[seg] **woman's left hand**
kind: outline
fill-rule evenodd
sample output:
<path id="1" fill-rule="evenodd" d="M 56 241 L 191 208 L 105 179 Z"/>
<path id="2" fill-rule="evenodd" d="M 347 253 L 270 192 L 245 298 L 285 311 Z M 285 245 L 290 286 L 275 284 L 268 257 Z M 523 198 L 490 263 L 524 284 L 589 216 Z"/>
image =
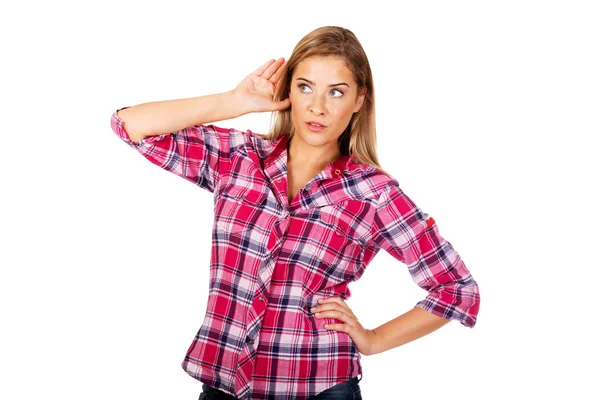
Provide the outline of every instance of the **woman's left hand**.
<path id="1" fill-rule="evenodd" d="M 343 299 L 338 296 L 321 299 L 320 304 L 310 309 L 311 312 L 315 313 L 315 318 L 334 318 L 344 323 L 324 325 L 326 329 L 334 330 L 344 332 L 348 334 L 354 342 L 359 352 L 365 355 L 369 355 L 375 340 L 375 331 L 364 328 Z"/>

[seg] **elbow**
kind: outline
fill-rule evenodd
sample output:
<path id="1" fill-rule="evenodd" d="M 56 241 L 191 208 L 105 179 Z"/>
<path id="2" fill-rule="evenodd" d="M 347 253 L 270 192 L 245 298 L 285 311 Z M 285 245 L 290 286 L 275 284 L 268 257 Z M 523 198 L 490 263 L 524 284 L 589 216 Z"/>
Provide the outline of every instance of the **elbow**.
<path id="1" fill-rule="evenodd" d="M 131 142 L 135 144 L 137 144 L 142 141 L 145 137 L 145 136 L 130 134 L 132 133 L 127 133 L 127 134 L 129 137 Z"/>
<path id="2" fill-rule="evenodd" d="M 474 327 L 479 312 L 480 302 L 480 294 L 479 287 L 476 281 L 470 275 L 467 279 L 455 282 L 453 285 L 446 290 L 441 290 L 441 299 L 456 308 L 459 321 L 464 325 L 470 327 Z"/>
<path id="3" fill-rule="evenodd" d="M 478 285 L 471 277 L 470 279 L 444 283 L 429 291 L 428 297 L 417 304 L 422 307 L 440 316 L 450 319 L 458 320 L 461 324 L 467 327 L 473 328 L 476 322 L 479 311 L 480 303 L 480 294 Z"/>
<path id="4" fill-rule="evenodd" d="M 121 132 L 122 138 L 136 144 L 143 140 L 147 136 L 140 132 L 136 130 L 134 126 L 131 123 L 131 121 L 127 121 L 128 117 L 127 116 L 128 111 L 126 110 L 130 107 L 123 107 L 114 113 L 115 117 L 113 120 L 116 124 Z M 115 128 L 113 125 L 113 129 Z"/>
<path id="5" fill-rule="evenodd" d="M 476 281 L 471 278 L 467 283 L 461 284 L 459 286 L 455 291 L 457 293 L 454 304 L 458 311 L 459 317 L 458 318 L 462 325 L 473 328 L 476 322 L 480 306 L 480 294 L 479 287 Z"/>
<path id="6" fill-rule="evenodd" d="M 131 142 L 136 144 L 140 142 L 144 137 L 144 136 L 140 134 L 135 132 L 131 127 L 126 126 L 126 122 L 124 121 L 123 120 L 121 127 L 124 133 Z"/>

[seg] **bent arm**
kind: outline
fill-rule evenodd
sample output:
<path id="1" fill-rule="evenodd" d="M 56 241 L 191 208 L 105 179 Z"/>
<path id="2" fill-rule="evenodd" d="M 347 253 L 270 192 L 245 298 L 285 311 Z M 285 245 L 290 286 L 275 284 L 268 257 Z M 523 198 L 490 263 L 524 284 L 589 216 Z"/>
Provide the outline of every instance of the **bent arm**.
<path id="1" fill-rule="evenodd" d="M 122 121 L 122 126 L 132 141 L 137 143 L 146 137 L 153 136 L 179 131 L 185 128 L 238 117 L 248 112 L 245 107 L 231 91 L 221 93 L 189 98 L 149 102 L 127 107 L 118 111 L 117 115 Z"/>
<path id="2" fill-rule="evenodd" d="M 377 354 L 405 344 L 422 337 L 440 328 L 450 322 L 451 320 L 431 313 L 419 307 L 414 307 L 413 309 L 372 330 L 374 339 L 370 350 L 369 355 Z"/>
<path id="3" fill-rule="evenodd" d="M 421 210 L 399 187 L 395 180 L 383 190 L 378 203 L 373 225 L 374 242 L 395 258 L 406 265 L 414 282 L 420 287 L 428 291 L 427 296 L 415 305 L 437 317 L 457 320 L 463 325 L 471 328 L 475 326 L 480 304 L 480 295 L 478 285 L 453 245 L 441 235 L 437 224 L 431 216 Z M 420 311 L 411 311 L 411 316 Z M 435 322 L 429 327 L 434 328 Z M 437 321 L 432 316 L 431 321 Z"/>

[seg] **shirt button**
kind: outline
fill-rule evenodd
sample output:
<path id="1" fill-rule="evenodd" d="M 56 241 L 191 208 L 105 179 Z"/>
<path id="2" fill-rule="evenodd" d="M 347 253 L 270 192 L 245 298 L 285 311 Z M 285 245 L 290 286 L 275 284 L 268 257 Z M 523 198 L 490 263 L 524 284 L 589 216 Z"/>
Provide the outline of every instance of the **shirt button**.
<path id="1" fill-rule="evenodd" d="M 265 302 L 265 301 L 264 297 L 260 297 L 259 299 L 261 302 Z"/>
<path id="2" fill-rule="evenodd" d="M 336 168 L 335 173 L 336 175 L 340 175 L 341 171 L 337 169 Z"/>
<path id="3" fill-rule="evenodd" d="M 249 342 L 250 344 L 254 344 L 254 340 L 252 338 Z"/>
<path id="4" fill-rule="evenodd" d="M 277 177 L 275 181 L 278 183 L 282 182 L 281 181 L 281 179 L 279 176 L 278 179 Z"/>
<path id="5" fill-rule="evenodd" d="M 335 231 L 335 235 L 340 236 L 342 236 L 342 232 L 340 230 L 336 229 Z"/>

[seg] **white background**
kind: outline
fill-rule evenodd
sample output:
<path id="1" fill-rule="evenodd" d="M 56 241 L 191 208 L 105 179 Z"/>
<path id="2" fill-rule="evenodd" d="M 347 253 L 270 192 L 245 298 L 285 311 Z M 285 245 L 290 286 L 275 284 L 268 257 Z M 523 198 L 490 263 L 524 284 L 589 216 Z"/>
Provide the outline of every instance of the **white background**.
<path id="1" fill-rule="evenodd" d="M 376 89 L 378 152 L 382 166 L 396 177 L 404 191 L 439 224 L 440 233 L 455 246 L 481 288 L 481 310 L 474 330 L 454 322 L 423 338 L 383 353 L 362 358 L 364 374 L 360 384 L 364 399 L 461 399 L 600 398 L 599 389 L 591 383 L 598 377 L 598 285 L 598 174 L 600 14 L 593 1 L 437 1 L 402 3 L 330 1 L 221 3 L 196 1 L 151 2 L 121 1 L 95 2 L 38 2 L 3 7 L 0 27 L 3 39 L 1 180 L 0 399 L 197 399 L 202 387 L 179 366 L 205 314 L 209 273 L 212 195 L 146 161 L 112 132 L 109 119 L 117 108 L 152 101 L 198 96 L 232 89 L 240 80 L 270 58 L 288 57 L 298 40 L 321 25 L 339 25 L 351 29 L 362 42 L 372 65 Z M 352 284 L 348 303 L 363 325 L 372 329 L 405 312 L 427 294 L 413 283 L 404 265 L 382 250 L 359 281 Z M 216 125 L 267 132 L 269 114 L 253 114 Z"/>

